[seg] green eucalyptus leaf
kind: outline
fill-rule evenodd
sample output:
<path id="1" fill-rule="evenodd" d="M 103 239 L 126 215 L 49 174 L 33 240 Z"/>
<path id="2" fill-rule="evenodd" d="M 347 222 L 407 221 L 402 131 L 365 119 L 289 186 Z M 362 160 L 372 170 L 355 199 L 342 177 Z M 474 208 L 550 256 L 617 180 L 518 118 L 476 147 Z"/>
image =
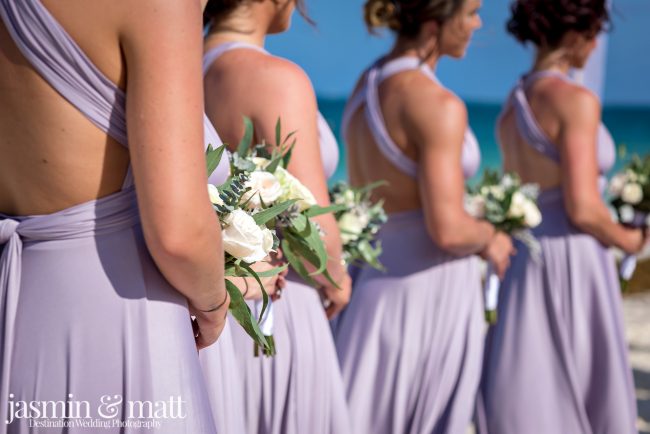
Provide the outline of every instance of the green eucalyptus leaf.
<path id="1" fill-rule="evenodd" d="M 319 257 L 307 242 L 305 239 L 295 235 L 291 231 L 285 232 L 285 238 L 290 244 L 292 249 L 296 254 L 300 256 L 305 260 L 318 269 L 322 265 L 321 261 Z M 317 274 L 319 273 L 311 273 L 311 275 Z"/>
<path id="2" fill-rule="evenodd" d="M 292 199 L 273 206 L 262 211 L 252 216 L 258 225 L 264 225 L 271 220 L 291 207 L 297 200 Z"/>
<path id="3" fill-rule="evenodd" d="M 295 143 L 288 147 L 288 148 L 284 154 L 283 155 L 283 168 L 287 168 L 291 159 L 295 144 Z"/>
<path id="4" fill-rule="evenodd" d="M 300 276 L 304 280 L 310 285 L 317 286 L 317 284 L 310 276 L 303 262 L 295 252 L 291 243 L 285 238 L 281 241 L 282 249 L 283 253 L 291 266 Z"/>
<path id="5" fill-rule="evenodd" d="M 240 157 L 246 157 L 248 154 L 253 141 L 254 129 L 252 120 L 248 117 L 244 117 L 244 127 L 245 125 L 244 135 L 237 148 L 237 152 Z"/>
<path id="6" fill-rule="evenodd" d="M 332 205 L 324 207 L 317 205 L 312 206 L 303 213 L 306 217 L 311 218 L 330 213 L 335 213 L 347 210 L 348 207 L 344 204 L 338 205 Z"/>
<path id="7" fill-rule="evenodd" d="M 381 186 L 386 186 L 390 184 L 388 182 L 384 180 L 380 180 L 369 184 L 359 189 L 358 190 L 359 193 L 363 194 L 371 191 Z"/>
<path id="8" fill-rule="evenodd" d="M 272 174 L 275 173 L 282 160 L 283 159 L 281 154 L 277 154 L 279 155 L 273 157 L 270 163 L 265 167 L 265 171 L 272 173 Z"/>
<path id="9" fill-rule="evenodd" d="M 319 259 L 320 265 L 316 271 L 311 275 L 323 273 L 326 269 L 328 257 L 324 242 L 321 237 L 318 229 L 312 221 L 307 220 L 308 224 L 307 229 L 299 233 L 305 241 L 314 252 L 315 252 Z"/>
<path id="10" fill-rule="evenodd" d="M 276 123 L 275 130 L 275 135 L 276 147 L 279 148 L 281 147 L 281 140 L 282 142 L 281 133 L 282 128 L 281 123 L 281 118 L 278 118 Z"/>
<path id="11" fill-rule="evenodd" d="M 250 309 L 246 303 L 239 289 L 233 283 L 226 279 L 226 287 L 231 299 L 229 307 L 229 311 L 233 317 L 242 327 L 247 334 L 252 338 L 255 343 L 263 348 L 270 350 L 269 344 L 267 342 L 266 338 L 261 331 L 258 323 L 255 319 Z"/>
<path id="12" fill-rule="evenodd" d="M 265 289 L 263 284 L 260 279 L 259 275 L 251 268 L 249 264 L 242 262 L 241 265 L 244 269 L 250 273 L 252 277 L 256 280 L 260 287 L 262 293 L 263 303 L 262 309 L 258 318 L 258 322 L 262 322 L 261 321 L 268 306 L 269 300 L 269 296 Z"/>
<path id="13" fill-rule="evenodd" d="M 264 277 L 272 277 L 278 275 L 284 271 L 288 268 L 288 264 L 278 267 L 276 267 L 270 270 L 260 272 L 256 272 L 257 274 L 260 278 Z"/>
<path id="14" fill-rule="evenodd" d="M 214 149 L 210 143 L 206 151 L 206 159 L 207 173 L 209 178 L 218 166 L 221 160 L 226 147 L 225 145 L 219 146 L 218 148 Z"/>

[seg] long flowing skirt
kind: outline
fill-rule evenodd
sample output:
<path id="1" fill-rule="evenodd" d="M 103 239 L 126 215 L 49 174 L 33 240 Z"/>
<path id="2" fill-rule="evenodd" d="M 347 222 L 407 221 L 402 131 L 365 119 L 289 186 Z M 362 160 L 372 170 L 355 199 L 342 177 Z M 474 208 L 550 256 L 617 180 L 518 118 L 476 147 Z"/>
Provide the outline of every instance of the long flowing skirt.
<path id="1" fill-rule="evenodd" d="M 362 434 L 399 433 L 436 433 L 465 434 L 471 418 L 479 382 L 483 347 L 483 321 L 479 271 L 477 258 L 455 258 L 437 248 L 426 231 L 423 216 L 419 211 L 391 215 L 379 235 L 384 251 L 380 259 L 387 269 L 386 273 L 370 269 L 361 270 L 356 277 L 351 303 L 338 321 L 335 332 L 336 343 L 347 392 L 354 433 Z"/>
<path id="2" fill-rule="evenodd" d="M 274 303 L 274 336 L 278 355 L 272 358 L 254 357 L 254 348 L 251 340 L 239 327 L 233 327 L 233 339 L 239 367 L 243 371 L 244 387 L 245 415 L 248 434 L 345 434 L 350 432 L 349 419 L 341 376 L 332 336 L 317 290 L 302 283 L 290 275 L 281 299 Z"/>
<path id="3" fill-rule="evenodd" d="M 246 427 L 244 411 L 243 382 L 241 370 L 235 352 L 232 335 L 232 328 L 241 327 L 230 317 L 225 328 L 216 343 L 200 351 L 200 361 L 207 387 L 217 432 L 225 434 L 234 433 L 246 433 Z"/>
<path id="4" fill-rule="evenodd" d="M 606 248 L 591 236 L 580 232 L 569 223 L 559 191 L 549 191 L 539 198 L 544 221 L 535 231 L 542 248 L 542 261 L 533 261 L 525 247 L 521 244 L 501 288 L 499 304 L 499 322 L 488 332 L 481 398 L 478 413 L 481 432 L 495 434 L 553 434 L 557 433 L 604 434 L 620 434 L 635 433 L 636 409 L 632 378 L 624 335 L 619 285 L 613 259 Z"/>
<path id="5" fill-rule="evenodd" d="M 10 422 L 7 433 L 137 433 L 145 431 L 142 424 L 148 424 L 155 433 L 181 434 L 214 433 L 215 429 L 194 341 L 186 300 L 163 278 L 146 249 L 140 226 L 136 225 L 103 235 L 44 242 L 26 242 L 23 247 L 21 280 L 15 318 L 12 355 L 9 361 L 2 354 L 3 368 L 9 368 L 9 396 L 0 397 L 0 405 L 8 406 Z"/>

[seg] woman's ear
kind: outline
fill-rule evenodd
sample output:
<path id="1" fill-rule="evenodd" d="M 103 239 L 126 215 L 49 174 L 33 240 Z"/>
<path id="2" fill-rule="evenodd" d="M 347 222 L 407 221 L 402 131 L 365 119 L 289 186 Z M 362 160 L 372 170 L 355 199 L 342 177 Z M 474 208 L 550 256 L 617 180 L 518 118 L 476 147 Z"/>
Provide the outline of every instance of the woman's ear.
<path id="1" fill-rule="evenodd" d="M 423 39 L 427 39 L 431 37 L 439 37 L 441 30 L 442 26 L 438 22 L 434 20 L 430 20 L 422 23 L 420 31 L 420 35 Z"/>
<path id="2" fill-rule="evenodd" d="M 565 47 L 574 47 L 578 45 L 582 45 L 584 41 L 580 34 L 578 32 L 571 30 L 566 33 L 562 38 L 561 45 Z"/>

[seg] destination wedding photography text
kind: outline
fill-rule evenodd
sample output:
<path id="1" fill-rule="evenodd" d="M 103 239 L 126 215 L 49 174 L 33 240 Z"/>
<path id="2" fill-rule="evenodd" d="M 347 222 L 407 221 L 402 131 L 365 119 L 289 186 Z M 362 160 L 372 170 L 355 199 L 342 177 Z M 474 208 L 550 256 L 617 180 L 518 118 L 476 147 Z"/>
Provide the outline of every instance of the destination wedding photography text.
<path id="1" fill-rule="evenodd" d="M 28 401 L 16 400 L 14 394 L 9 394 L 6 424 L 10 424 L 19 419 L 29 420 L 32 426 L 49 426 L 53 423 L 62 423 L 67 426 L 84 427 L 95 427 L 136 426 L 144 428 L 159 426 L 161 420 L 179 420 L 186 419 L 188 415 L 186 407 L 187 403 L 179 396 L 172 396 L 167 400 L 126 400 L 120 395 L 102 395 L 97 402 L 82 400 L 76 400 L 73 394 L 68 394 L 68 401 Z"/>

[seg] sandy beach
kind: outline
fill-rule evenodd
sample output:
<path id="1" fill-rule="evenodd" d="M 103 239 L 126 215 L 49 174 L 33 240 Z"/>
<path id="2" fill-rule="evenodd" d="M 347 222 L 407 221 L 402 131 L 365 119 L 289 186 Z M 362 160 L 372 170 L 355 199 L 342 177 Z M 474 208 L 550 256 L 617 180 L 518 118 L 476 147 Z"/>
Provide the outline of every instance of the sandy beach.
<path id="1" fill-rule="evenodd" d="M 633 367 L 639 416 L 638 421 L 638 428 L 641 434 L 650 434 L 650 291 L 629 295 L 624 298 L 623 305 L 626 327 L 626 335 L 629 343 L 630 355 L 630 360 Z"/>

